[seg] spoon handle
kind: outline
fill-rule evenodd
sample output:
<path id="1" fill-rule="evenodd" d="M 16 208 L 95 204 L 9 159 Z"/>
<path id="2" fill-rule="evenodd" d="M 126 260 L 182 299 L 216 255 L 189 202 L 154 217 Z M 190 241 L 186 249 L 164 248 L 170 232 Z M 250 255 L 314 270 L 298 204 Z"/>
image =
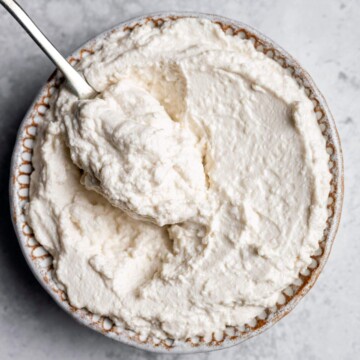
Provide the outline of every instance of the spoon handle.
<path id="1" fill-rule="evenodd" d="M 13 0 L 0 0 L 0 2 L 33 39 L 54 64 L 58 67 L 67 79 L 72 89 L 79 98 L 91 98 L 95 96 L 96 92 L 86 81 L 69 63 L 50 42 L 34 23 L 22 8 Z"/>

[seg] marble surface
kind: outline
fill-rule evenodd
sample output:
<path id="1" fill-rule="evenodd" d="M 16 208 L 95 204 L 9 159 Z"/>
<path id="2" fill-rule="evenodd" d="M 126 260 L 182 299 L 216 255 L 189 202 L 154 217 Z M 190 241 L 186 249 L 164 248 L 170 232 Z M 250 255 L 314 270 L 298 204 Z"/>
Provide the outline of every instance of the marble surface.
<path id="1" fill-rule="evenodd" d="M 262 31 L 291 53 L 310 73 L 327 99 L 337 123 L 343 146 L 345 161 L 345 201 L 341 226 L 331 255 L 323 273 L 313 289 L 290 315 L 267 332 L 239 346 L 227 350 L 189 356 L 193 359 L 248 359 L 252 360 L 263 359 L 352 360 L 360 356 L 360 282 L 358 276 L 360 269 L 359 215 L 360 203 L 360 140 L 360 41 L 360 1 L 354 0 L 277 0 L 273 1 L 233 0 L 151 0 L 61 0 L 20 0 L 22 5 L 65 55 L 93 36 L 125 19 L 148 12 L 164 10 L 190 10 L 214 13 L 238 19 Z M 15 21 L 1 7 L 0 15 L 0 211 L 0 359 L 13 359 L 90 359 L 125 359 L 130 360 L 183 358 L 181 356 L 149 354 L 112 341 L 78 324 L 58 307 L 38 284 L 28 268 L 22 255 L 11 224 L 8 201 L 8 179 L 11 153 L 19 123 L 40 87 L 54 69 L 52 65 Z"/>

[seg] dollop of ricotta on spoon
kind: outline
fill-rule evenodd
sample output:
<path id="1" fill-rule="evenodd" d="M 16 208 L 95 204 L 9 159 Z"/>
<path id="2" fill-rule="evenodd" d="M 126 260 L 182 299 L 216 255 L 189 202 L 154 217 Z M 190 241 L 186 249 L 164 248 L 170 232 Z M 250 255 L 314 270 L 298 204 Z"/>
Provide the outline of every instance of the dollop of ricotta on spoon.
<path id="1" fill-rule="evenodd" d="M 97 98 L 90 100 L 82 100 L 77 103 L 78 108 L 74 118 L 66 117 L 65 122 L 68 144 L 73 162 L 84 171 L 81 181 L 85 187 L 101 194 L 114 206 L 118 207 L 134 218 L 148 220 L 161 226 L 182 222 L 197 215 L 199 205 L 206 197 L 206 180 L 202 160 L 202 147 L 195 135 L 182 124 L 172 120 L 162 105 L 144 89 L 130 81 L 124 80 L 110 87 Z"/>

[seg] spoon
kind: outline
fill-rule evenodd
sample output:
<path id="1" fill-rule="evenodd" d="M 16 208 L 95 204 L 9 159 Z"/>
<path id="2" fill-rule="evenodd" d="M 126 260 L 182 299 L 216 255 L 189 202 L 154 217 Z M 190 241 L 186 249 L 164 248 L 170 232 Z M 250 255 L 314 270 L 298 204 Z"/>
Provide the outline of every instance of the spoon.
<path id="1" fill-rule="evenodd" d="M 97 95 L 97 91 L 92 88 L 87 82 L 70 64 L 51 43 L 39 29 L 21 7 L 13 0 L 0 0 L 0 2 L 5 8 L 18 22 L 33 39 L 43 51 L 64 75 L 68 81 L 71 89 L 80 99 L 87 99 L 95 97 Z"/>

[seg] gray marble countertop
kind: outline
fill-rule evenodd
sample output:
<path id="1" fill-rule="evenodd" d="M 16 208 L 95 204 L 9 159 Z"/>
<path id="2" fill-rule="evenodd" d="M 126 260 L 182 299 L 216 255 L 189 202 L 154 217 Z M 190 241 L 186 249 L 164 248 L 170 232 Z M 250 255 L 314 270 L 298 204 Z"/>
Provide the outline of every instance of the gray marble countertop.
<path id="1" fill-rule="evenodd" d="M 360 117 L 360 0 L 242 0 L 151 0 L 35 0 L 18 0 L 63 53 L 69 53 L 88 39 L 128 18 L 150 12 L 164 10 L 192 10 L 219 14 L 241 20 L 265 33 L 292 54 L 309 72 L 326 98 L 336 120 L 342 141 L 345 160 L 345 201 L 341 225 L 329 260 L 316 285 L 291 314 L 265 333 L 231 349 L 187 357 L 194 359 L 260 359 L 353 360 L 360 357 L 360 240 L 360 222 L 358 218 L 360 209 Z M 1 7 L 0 14 L 0 185 L 0 359 L 13 359 L 123 359 L 130 360 L 179 358 L 183 356 L 149 354 L 115 342 L 79 325 L 56 305 L 36 281 L 25 263 L 11 224 L 8 201 L 8 180 L 11 154 L 18 126 L 37 92 L 53 70 L 53 66 L 12 18 Z"/>

